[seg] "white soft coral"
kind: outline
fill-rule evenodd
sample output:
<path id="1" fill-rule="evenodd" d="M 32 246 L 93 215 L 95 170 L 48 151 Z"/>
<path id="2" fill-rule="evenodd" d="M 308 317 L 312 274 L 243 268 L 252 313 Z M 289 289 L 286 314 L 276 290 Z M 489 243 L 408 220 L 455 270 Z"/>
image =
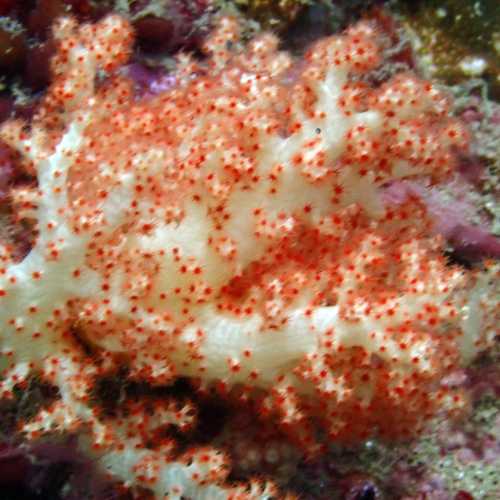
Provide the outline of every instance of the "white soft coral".
<path id="1" fill-rule="evenodd" d="M 446 266 L 422 208 L 415 199 L 392 209 L 384 207 L 378 190 L 384 183 L 402 177 L 427 175 L 439 179 L 453 168 L 450 146 L 463 147 L 467 139 L 459 124 L 448 119 L 445 99 L 432 86 L 405 74 L 373 90 L 353 81 L 353 76 L 371 70 L 378 62 L 377 34 L 368 23 L 355 26 L 342 36 L 325 39 L 312 47 L 299 71 L 287 54 L 276 52 L 277 41 L 269 34 L 252 41 L 246 51 L 238 47 L 235 21 L 223 18 L 205 47 L 211 58 L 202 66 L 185 57 L 180 63 L 177 88 L 145 102 L 134 101 L 129 83 L 116 75 L 95 88 L 97 71 L 112 71 L 126 59 L 131 41 L 130 27 L 120 18 L 110 17 L 93 26 L 76 27 L 71 20 L 61 20 L 55 33 L 60 45 L 54 64 L 55 80 L 28 134 L 18 122 L 3 126 L 1 137 L 22 152 L 38 179 L 38 189 L 26 194 L 35 210 L 18 214 L 36 219 L 38 239 L 24 261 L 15 264 L 5 254 L 0 284 L 2 351 L 9 363 L 1 386 L 4 397 L 34 369 L 60 389 L 61 399 L 24 427 L 33 437 L 54 427 L 69 431 L 86 424 L 81 441 L 100 450 L 103 466 L 128 482 L 152 488 L 159 499 L 169 490 L 172 497 L 221 498 L 241 490 L 221 487 L 227 475 L 226 457 L 211 449 L 164 462 L 165 448 L 147 445 L 142 432 L 123 434 L 123 423 L 101 420 L 88 401 L 94 380 L 119 362 L 127 364 L 131 379 L 166 385 L 180 376 L 194 378 L 205 386 L 215 382 L 229 390 L 238 384 L 253 398 L 258 388 L 260 411 L 277 415 L 304 448 L 314 447 L 307 419 L 318 416 L 333 439 L 360 439 L 375 431 L 385 436 L 405 436 L 419 429 L 435 408 L 451 395 L 444 390 L 429 392 L 431 385 L 459 363 L 463 335 L 459 311 L 451 293 L 465 282 L 462 273 Z M 476 324 L 466 344 L 478 350 L 482 340 Z M 100 360 L 89 359 L 79 345 L 82 339 Z M 271 485 L 251 485 L 264 498 Z M 175 422 L 182 427 L 186 419 L 181 414 Z"/>

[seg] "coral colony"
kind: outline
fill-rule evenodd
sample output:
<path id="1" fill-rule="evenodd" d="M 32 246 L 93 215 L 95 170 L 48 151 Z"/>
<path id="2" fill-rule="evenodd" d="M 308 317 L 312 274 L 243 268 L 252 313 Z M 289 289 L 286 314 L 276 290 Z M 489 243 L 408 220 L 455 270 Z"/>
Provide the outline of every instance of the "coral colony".
<path id="1" fill-rule="evenodd" d="M 447 100 L 432 84 L 403 73 L 374 89 L 362 80 L 380 61 L 380 36 L 368 21 L 351 27 L 342 35 L 318 41 L 299 62 L 277 49 L 278 39 L 263 33 L 243 47 L 235 20 L 223 16 L 204 47 L 208 58 L 201 62 L 181 55 L 173 88 L 153 97 L 136 99 L 131 83 L 120 71 L 129 54 L 134 35 L 126 20 L 112 15 L 95 24 L 79 25 L 70 18 L 60 19 L 53 30 L 58 49 L 53 61 L 53 82 L 31 125 L 12 120 L 1 127 L 1 138 L 22 155 L 25 170 L 38 178 L 37 187 L 13 189 L 11 196 L 18 219 L 34 223 L 36 238 L 31 251 L 20 262 L 6 245 L 0 247 L 0 315 L 2 366 L 1 396 L 8 399 L 33 374 L 59 389 L 57 398 L 19 426 L 29 440 L 60 432 L 78 434 L 79 446 L 107 472 L 130 488 L 146 488 L 157 498 L 258 499 L 282 495 L 273 483 L 258 477 L 237 483 L 230 479 L 231 459 L 224 449 L 202 445 L 176 453 L 174 438 L 154 439 L 162 427 L 175 426 L 178 437 L 198 425 L 195 402 L 180 402 L 173 396 L 149 403 L 138 401 L 109 416 L 101 410 L 92 394 L 100 380 L 126 368 L 127 379 L 153 387 L 170 385 L 182 378 L 205 394 L 215 387 L 228 401 L 235 398 L 251 402 L 258 418 L 274 422 L 305 455 L 321 452 L 319 437 L 338 443 L 356 443 L 373 436 L 401 440 L 420 432 L 438 408 L 456 412 L 465 404 L 462 395 L 438 382 L 491 343 L 495 328 L 484 297 L 488 280 L 449 265 L 442 256 L 443 242 L 433 234 L 424 206 L 414 197 L 392 204 L 382 199 L 382 188 L 393 180 L 427 177 L 437 184 L 453 171 L 455 152 L 467 148 L 467 135 L 460 123 L 449 118 Z"/>

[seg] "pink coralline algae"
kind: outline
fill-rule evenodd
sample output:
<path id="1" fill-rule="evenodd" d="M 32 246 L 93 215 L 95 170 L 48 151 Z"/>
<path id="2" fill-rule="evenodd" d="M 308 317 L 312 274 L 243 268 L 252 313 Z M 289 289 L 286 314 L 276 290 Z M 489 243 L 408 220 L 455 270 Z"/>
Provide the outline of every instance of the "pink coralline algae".
<path id="1" fill-rule="evenodd" d="M 125 67 L 125 74 L 134 82 L 137 94 L 140 98 L 145 98 L 160 94 L 173 88 L 176 84 L 176 77 L 172 74 L 168 74 L 165 70 L 159 69 L 148 68 L 138 63 L 134 63 Z"/>
<path id="2" fill-rule="evenodd" d="M 469 195 L 473 189 L 470 183 L 457 175 L 454 180 L 448 183 L 446 191 L 442 191 L 437 188 L 422 183 L 410 181 L 400 181 L 390 184 L 386 188 L 384 195 L 386 199 L 393 203 L 401 202 L 409 196 L 416 196 L 425 203 L 428 211 L 432 216 L 436 233 L 442 235 L 459 257 L 469 262 L 476 262 L 485 257 L 500 259 L 500 239 L 492 234 L 489 221 L 484 217 L 479 217 L 477 209 Z M 475 225 L 471 220 L 475 218 L 479 219 Z"/>

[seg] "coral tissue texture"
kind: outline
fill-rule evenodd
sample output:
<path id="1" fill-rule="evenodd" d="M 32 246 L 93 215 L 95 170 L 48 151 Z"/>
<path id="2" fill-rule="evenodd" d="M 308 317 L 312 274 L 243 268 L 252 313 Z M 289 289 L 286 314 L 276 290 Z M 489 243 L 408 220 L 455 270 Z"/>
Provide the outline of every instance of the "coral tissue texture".
<path id="1" fill-rule="evenodd" d="M 151 439 L 158 427 L 174 424 L 182 432 L 197 424 L 194 408 L 168 399 L 147 407 L 139 403 L 114 416 L 104 416 L 91 396 L 98 380 L 125 366 L 129 379 L 156 386 L 188 377 L 201 392 L 216 386 L 230 398 L 236 389 L 253 403 L 260 417 L 275 420 L 305 452 L 316 452 L 316 425 L 334 442 L 358 441 L 375 434 L 385 438 L 404 438 L 418 432 L 438 407 L 454 409 L 463 405 L 461 395 L 438 385 L 439 380 L 488 344 L 493 332 L 481 294 L 487 280 L 447 266 L 422 204 L 411 198 L 392 206 L 382 198 L 381 187 L 393 180 L 428 176 L 436 184 L 453 171 L 454 151 L 468 147 L 463 126 L 449 118 L 446 98 L 430 84 L 404 73 L 374 89 L 363 82 L 363 76 L 378 65 L 380 44 L 376 30 L 368 23 L 357 24 L 343 35 L 321 40 L 299 62 L 277 49 L 278 40 L 267 33 L 241 46 L 235 21 L 223 17 L 204 47 L 208 57 L 202 62 L 180 56 L 174 89 L 147 99 L 135 99 L 130 82 L 118 71 L 127 60 L 133 35 L 126 21 L 113 15 L 94 25 L 78 25 L 70 19 L 60 19 L 53 32 L 58 48 L 53 63 L 53 82 L 31 126 L 13 120 L 2 127 L 0 137 L 23 156 L 24 168 L 38 179 L 38 187 L 13 190 L 10 194 L 18 219 L 34 223 L 37 238 L 28 256 L 18 262 L 7 245 L 0 247 L 0 319 L 3 372 L 0 391 L 6 398 L 33 373 L 60 389 L 58 398 L 21 427 L 31 440 L 49 432 L 78 432 L 81 444 L 108 472 L 128 485 L 149 488 L 157 498 L 269 498 L 277 494 L 273 485 L 257 479 L 241 485 L 227 481 L 231 461 L 221 450 L 201 446 L 176 455 L 171 441 Z"/>

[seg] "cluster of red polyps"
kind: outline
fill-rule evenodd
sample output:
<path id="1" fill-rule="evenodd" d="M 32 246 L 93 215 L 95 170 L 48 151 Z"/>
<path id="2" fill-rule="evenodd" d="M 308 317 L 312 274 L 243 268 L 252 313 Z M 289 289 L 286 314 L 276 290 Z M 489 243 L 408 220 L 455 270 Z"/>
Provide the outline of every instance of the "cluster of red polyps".
<path id="1" fill-rule="evenodd" d="M 405 73 L 373 89 L 362 79 L 380 61 L 376 27 L 364 22 L 312 46 L 301 63 L 277 49 L 278 39 L 267 33 L 242 46 L 235 21 L 224 17 L 205 45 L 206 61 L 179 56 L 175 87 L 143 101 L 134 98 L 130 82 L 117 71 L 127 60 L 133 35 L 128 23 L 113 15 L 94 25 L 78 25 L 69 19 L 59 21 L 55 33 L 59 51 L 53 61 L 54 81 L 29 131 L 18 121 L 3 126 L 0 136 L 25 157 L 25 168 L 37 176 L 39 187 L 10 193 L 19 217 L 35 222 L 37 239 L 29 255 L 17 264 L 3 247 L 0 292 L 1 351 L 8 361 L 1 387 L 4 397 L 34 371 L 59 388 L 60 398 L 23 427 L 33 437 L 55 430 L 80 431 L 110 472 L 133 484 L 189 497 L 201 488 L 220 488 L 227 477 L 227 456 L 204 446 L 176 456 L 172 441 L 151 439 L 161 427 L 178 426 L 182 432 L 196 424 L 193 414 L 165 403 L 152 410 L 147 404 L 124 408 L 122 417 L 102 417 L 91 395 L 97 379 L 125 367 L 128 379 L 154 385 L 169 385 L 180 377 L 189 379 L 201 392 L 216 388 L 228 398 L 251 403 L 260 417 L 276 421 L 304 450 L 317 451 L 314 422 L 334 441 L 359 441 L 376 434 L 385 438 L 406 438 L 419 431 L 440 407 L 460 408 L 463 397 L 438 382 L 485 344 L 478 313 L 479 300 L 466 301 L 467 276 L 444 262 L 441 240 L 431 235 L 431 223 L 420 201 L 411 198 L 394 206 L 383 202 L 380 189 L 392 180 L 427 176 L 437 183 L 454 169 L 453 150 L 467 147 L 467 135 L 460 123 L 449 118 L 446 99 L 433 85 Z M 264 497 L 269 490 L 257 483 L 250 487 Z"/>

